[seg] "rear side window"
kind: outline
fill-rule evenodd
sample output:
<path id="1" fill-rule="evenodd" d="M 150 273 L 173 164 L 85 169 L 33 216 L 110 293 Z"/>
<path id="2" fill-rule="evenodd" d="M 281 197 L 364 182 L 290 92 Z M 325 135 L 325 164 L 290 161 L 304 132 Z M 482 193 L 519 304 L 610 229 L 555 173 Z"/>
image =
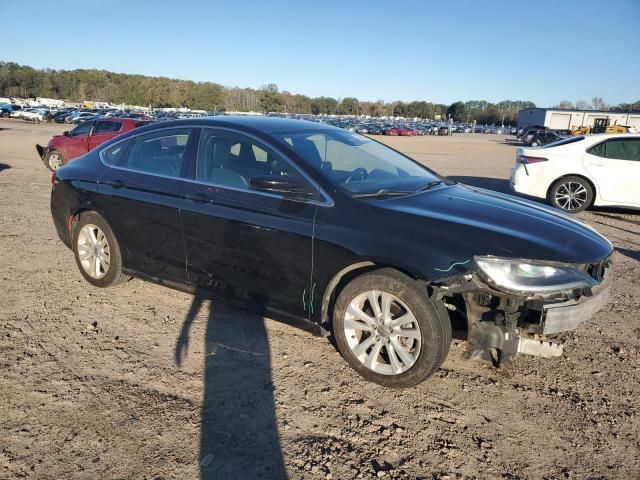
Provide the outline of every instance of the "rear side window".
<path id="1" fill-rule="evenodd" d="M 606 157 L 612 159 L 630 160 L 635 161 L 640 161 L 640 138 L 628 139 L 624 139 L 614 139 L 606 141 Z"/>
<path id="2" fill-rule="evenodd" d="M 187 145 L 192 128 L 176 128 L 156 131 L 135 137 L 123 166 L 133 170 L 166 176 L 179 177 Z"/>
<path id="3" fill-rule="evenodd" d="M 640 161 L 640 138 L 615 138 L 602 142 L 588 150 L 590 154 L 605 158 L 636 161 Z"/>
<path id="4" fill-rule="evenodd" d="M 115 133 L 120 131 L 122 126 L 121 122 L 105 121 L 101 121 L 96 123 L 96 127 L 94 133 L 95 134 Z"/>

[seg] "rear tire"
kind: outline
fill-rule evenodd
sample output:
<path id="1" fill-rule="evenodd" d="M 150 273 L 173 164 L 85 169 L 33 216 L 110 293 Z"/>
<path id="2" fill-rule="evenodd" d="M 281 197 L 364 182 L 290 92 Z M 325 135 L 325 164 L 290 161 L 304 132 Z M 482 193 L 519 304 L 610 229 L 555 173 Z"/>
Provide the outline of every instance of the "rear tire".
<path id="1" fill-rule="evenodd" d="M 549 201 L 552 206 L 571 213 L 578 213 L 588 208 L 593 203 L 594 193 L 591 184 L 583 178 L 575 176 L 569 176 L 558 179 L 551 187 L 549 193 Z"/>
<path id="2" fill-rule="evenodd" d="M 78 268 L 85 279 L 94 286 L 104 288 L 115 286 L 128 281 L 131 277 L 122 272 L 122 259 L 118 242 L 108 223 L 96 211 L 88 211 L 80 214 L 74 226 L 72 238 L 72 247 Z"/>
<path id="3" fill-rule="evenodd" d="M 417 385 L 432 375 L 443 363 L 448 353 L 452 336 L 450 320 L 443 304 L 429 297 L 426 289 L 411 278 L 395 270 L 387 268 L 366 273 L 352 280 L 339 294 L 334 309 L 333 331 L 338 349 L 349 365 L 367 380 L 390 388 L 403 388 Z"/>

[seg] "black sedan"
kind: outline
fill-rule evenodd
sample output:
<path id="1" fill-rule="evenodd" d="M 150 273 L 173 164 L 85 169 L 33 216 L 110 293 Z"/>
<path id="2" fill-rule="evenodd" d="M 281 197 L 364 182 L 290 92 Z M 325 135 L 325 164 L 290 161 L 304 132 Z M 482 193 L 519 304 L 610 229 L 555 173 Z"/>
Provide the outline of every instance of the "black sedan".
<path id="1" fill-rule="evenodd" d="M 591 317 L 605 303 L 611 279 L 609 262 L 613 246 L 591 228 L 567 214 L 517 198 L 452 182 L 404 155 L 369 138 L 334 127 L 298 120 L 252 117 L 221 117 L 172 121 L 140 128 L 113 139 L 54 173 L 51 201 L 53 220 L 61 240 L 73 250 L 81 275 L 95 287 L 110 287 L 133 276 L 249 308 L 277 319 L 304 325 L 317 334 L 333 334 L 338 348 L 348 363 L 365 378 L 393 388 L 416 385 L 437 370 L 448 354 L 453 328 L 471 343 L 473 355 L 502 364 L 511 362 L 517 351 L 544 356 L 558 355 L 562 348 L 552 337 Z"/>
<path id="2" fill-rule="evenodd" d="M 538 130 L 533 136 L 530 142 L 531 147 L 536 147 L 545 145 L 565 139 L 568 136 L 562 136 L 557 133 L 553 131 L 547 130 Z"/>

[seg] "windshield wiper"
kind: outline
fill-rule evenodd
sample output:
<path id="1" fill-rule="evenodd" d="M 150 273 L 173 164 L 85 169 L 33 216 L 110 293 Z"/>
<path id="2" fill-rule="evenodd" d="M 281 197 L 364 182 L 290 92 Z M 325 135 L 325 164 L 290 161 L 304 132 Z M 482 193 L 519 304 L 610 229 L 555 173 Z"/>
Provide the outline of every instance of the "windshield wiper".
<path id="1" fill-rule="evenodd" d="M 420 192 L 425 191 L 437 185 L 444 183 L 442 180 L 435 180 L 430 182 L 416 190 L 407 191 L 384 188 L 378 190 L 373 192 L 368 192 L 353 194 L 353 198 L 377 198 L 395 196 L 401 196 L 413 194 Z"/>
<path id="2" fill-rule="evenodd" d="M 440 184 L 445 183 L 441 180 L 433 180 L 435 181 L 431 181 L 417 190 L 416 191 L 416 192 L 420 192 L 425 191 L 431 188 Z"/>
<path id="3" fill-rule="evenodd" d="M 383 188 L 373 192 L 367 192 L 363 193 L 353 194 L 353 198 L 376 198 L 394 196 L 402 196 L 412 194 L 416 192 L 412 191 L 405 191 L 390 189 Z"/>

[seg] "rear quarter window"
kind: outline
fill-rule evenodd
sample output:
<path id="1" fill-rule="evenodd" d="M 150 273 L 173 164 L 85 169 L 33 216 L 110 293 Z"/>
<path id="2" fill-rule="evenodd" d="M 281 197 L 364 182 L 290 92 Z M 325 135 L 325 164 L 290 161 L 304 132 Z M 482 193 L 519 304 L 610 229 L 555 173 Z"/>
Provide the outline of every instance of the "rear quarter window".
<path id="1" fill-rule="evenodd" d="M 132 140 L 130 139 L 123 141 L 119 142 L 103 150 L 100 155 L 104 163 L 109 166 L 116 166 L 121 165 L 124 161 L 126 153 L 127 152 Z"/>

